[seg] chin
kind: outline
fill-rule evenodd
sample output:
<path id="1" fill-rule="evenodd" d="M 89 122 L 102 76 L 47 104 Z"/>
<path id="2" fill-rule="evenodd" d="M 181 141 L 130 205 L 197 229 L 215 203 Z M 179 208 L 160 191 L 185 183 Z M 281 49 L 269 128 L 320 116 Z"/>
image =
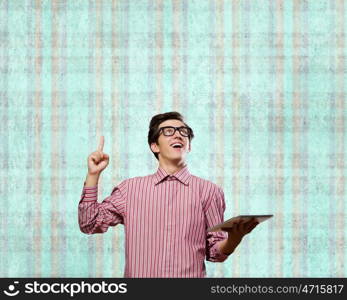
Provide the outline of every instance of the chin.
<path id="1" fill-rule="evenodd" d="M 174 156 L 174 155 L 167 158 L 170 160 L 176 160 L 174 161 L 179 160 L 184 160 L 185 158 L 185 156 L 181 155 Z"/>
<path id="2" fill-rule="evenodd" d="M 180 157 L 175 157 L 171 159 L 174 161 L 179 161 L 177 162 L 184 161 L 185 161 L 185 156 L 178 156 Z"/>

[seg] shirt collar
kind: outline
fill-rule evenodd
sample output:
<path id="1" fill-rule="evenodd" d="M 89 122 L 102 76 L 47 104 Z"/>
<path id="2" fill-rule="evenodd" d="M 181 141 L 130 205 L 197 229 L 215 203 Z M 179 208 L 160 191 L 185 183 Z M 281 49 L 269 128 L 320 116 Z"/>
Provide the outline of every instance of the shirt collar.
<path id="1" fill-rule="evenodd" d="M 189 180 L 191 176 L 187 166 L 185 166 L 185 167 L 171 175 L 172 176 L 179 180 L 181 182 L 186 185 L 188 185 Z M 165 180 L 170 176 L 163 168 L 159 167 L 156 173 L 154 175 L 154 184 L 156 185 L 161 182 Z"/>

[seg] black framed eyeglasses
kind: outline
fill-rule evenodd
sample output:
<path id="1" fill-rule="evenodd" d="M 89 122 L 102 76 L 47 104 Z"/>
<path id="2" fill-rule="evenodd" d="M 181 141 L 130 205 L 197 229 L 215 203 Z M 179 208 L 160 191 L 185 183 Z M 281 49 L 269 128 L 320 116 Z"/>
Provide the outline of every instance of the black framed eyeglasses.
<path id="1" fill-rule="evenodd" d="M 159 135 L 161 131 L 162 133 L 163 131 L 163 135 L 166 136 L 173 136 L 175 133 L 177 129 L 181 135 L 185 137 L 189 137 L 191 134 L 191 128 L 182 126 L 181 127 L 165 126 L 166 127 L 161 127 L 159 130 Z"/>

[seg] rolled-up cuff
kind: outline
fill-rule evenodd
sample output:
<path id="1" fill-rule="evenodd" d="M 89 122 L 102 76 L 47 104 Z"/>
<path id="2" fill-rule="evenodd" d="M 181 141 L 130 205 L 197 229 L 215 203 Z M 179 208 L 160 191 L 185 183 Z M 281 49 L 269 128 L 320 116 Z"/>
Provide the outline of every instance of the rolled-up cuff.
<path id="1" fill-rule="evenodd" d="M 220 248 L 220 244 L 223 240 L 216 243 L 213 246 L 210 251 L 211 257 L 212 258 L 211 261 L 218 262 L 223 262 L 227 259 L 229 255 L 226 254 L 222 252 Z"/>
<path id="2" fill-rule="evenodd" d="M 80 202 L 92 202 L 97 201 L 98 188 L 97 186 L 91 187 L 86 187 L 84 182 L 84 184 L 81 196 Z"/>

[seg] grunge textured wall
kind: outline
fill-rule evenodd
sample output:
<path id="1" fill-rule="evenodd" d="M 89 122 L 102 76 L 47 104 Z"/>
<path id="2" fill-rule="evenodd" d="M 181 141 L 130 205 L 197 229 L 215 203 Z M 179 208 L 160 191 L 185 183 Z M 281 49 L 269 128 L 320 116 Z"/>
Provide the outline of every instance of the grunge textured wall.
<path id="1" fill-rule="evenodd" d="M 274 213 L 273 219 L 259 225 L 242 243 L 225 263 L 207 263 L 208 277 L 346 277 L 346 88 L 346 15 L 347 5 L 344 0 L 268 1 L 235 0 L 147 1 L 67 1 L 1 0 L 0 5 L 0 124 L 1 142 L 0 270 L 0 277 L 122 277 L 124 266 L 124 234 L 122 226 L 111 227 L 106 234 L 88 236 L 78 231 L 77 208 L 87 170 L 87 156 L 96 149 L 101 135 L 105 136 L 105 152 L 110 155 L 110 164 L 100 178 L 99 201 L 108 196 L 116 184 L 126 178 L 154 173 L 158 164 L 146 143 L 149 121 L 154 114 L 176 110 L 182 113 L 195 133 L 187 164 L 191 173 L 212 181 L 224 188 L 227 208 L 225 218 L 241 214 Z"/>

